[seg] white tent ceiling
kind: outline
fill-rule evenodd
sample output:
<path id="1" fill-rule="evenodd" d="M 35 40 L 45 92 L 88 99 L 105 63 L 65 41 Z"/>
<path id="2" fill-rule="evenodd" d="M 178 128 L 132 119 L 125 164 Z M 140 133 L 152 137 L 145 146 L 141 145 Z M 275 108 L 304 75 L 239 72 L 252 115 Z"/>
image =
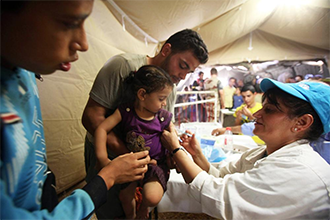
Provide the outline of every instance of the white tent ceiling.
<path id="1" fill-rule="evenodd" d="M 104 3 L 128 32 L 141 41 L 145 41 L 145 35 L 150 43 L 148 36 L 162 43 L 172 34 L 187 27 L 198 31 L 204 40 L 210 53 L 210 59 L 207 65 L 235 63 L 252 60 L 260 61 L 269 60 L 295 60 L 317 58 L 328 58 L 330 49 L 329 42 L 330 1 L 326 0 L 279 0 L 275 1 L 269 0 L 206 0 L 202 1 L 192 0 L 164 0 L 160 1 L 154 0 L 105 0 Z M 249 50 L 250 45 L 253 49 Z M 132 26 L 130 21 L 134 22 Z"/>
<path id="2" fill-rule="evenodd" d="M 126 52 L 154 55 L 165 40 L 174 33 L 185 28 L 191 28 L 199 32 L 206 44 L 210 53 L 210 59 L 206 65 L 238 63 L 244 61 L 287 60 L 295 60 L 321 58 L 328 59 L 330 50 L 329 41 L 330 0 L 286 0 L 140 0 L 95 0 L 93 12 L 87 20 L 85 25 L 89 46 L 88 52 L 80 54 L 80 59 L 72 65 L 72 69 L 68 73 L 60 72 L 50 75 L 44 76 L 44 82 L 38 82 L 43 115 L 47 149 L 48 161 L 57 178 L 58 192 L 61 192 L 84 178 L 84 142 L 85 130 L 81 123 L 81 116 L 89 95 L 90 88 L 98 71 L 111 56 Z M 253 50 L 247 50 L 251 45 Z M 287 4 L 292 1 L 296 4 Z"/>

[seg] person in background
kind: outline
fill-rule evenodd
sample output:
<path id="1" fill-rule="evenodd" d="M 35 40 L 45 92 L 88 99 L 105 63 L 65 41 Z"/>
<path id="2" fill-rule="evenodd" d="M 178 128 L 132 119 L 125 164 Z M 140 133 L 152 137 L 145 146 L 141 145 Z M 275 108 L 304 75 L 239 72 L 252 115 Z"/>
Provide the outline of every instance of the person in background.
<path id="1" fill-rule="evenodd" d="M 253 115 L 256 112 L 262 108 L 262 107 L 261 103 L 257 102 L 256 102 L 255 98 L 257 95 L 257 93 L 254 86 L 250 84 L 248 84 L 243 86 L 241 94 L 242 94 L 243 101 L 244 103 L 236 109 L 235 113 L 233 115 L 235 118 L 235 125 L 241 125 L 252 121 L 255 119 Z M 263 145 L 264 143 L 258 136 L 254 135 L 253 134 L 252 139 L 259 145 Z"/>
<path id="2" fill-rule="evenodd" d="M 196 79 L 193 83 L 191 88 L 195 91 L 202 91 L 204 88 L 204 72 L 200 71 L 198 74 L 198 79 Z"/>
<path id="3" fill-rule="evenodd" d="M 86 185 L 81 189 L 77 189 L 69 196 L 65 198 L 58 204 L 55 189 L 51 184 L 55 184 L 53 174 L 47 170 L 46 147 L 36 78 L 41 78 L 39 74 L 50 74 L 57 70 L 69 71 L 72 62 L 78 59 L 78 51 L 83 52 L 89 49 L 84 28 L 85 19 L 90 15 L 93 5 L 93 1 L 86 0 L 82 1 L 1 1 L 1 95 L 0 99 L 1 119 L 1 159 L 0 163 L 1 175 L 0 183 L 1 195 L 1 219 L 80 219 L 89 218 L 98 207 L 106 201 L 106 191 L 115 184 L 141 180 L 146 172 L 150 158 L 147 151 L 131 154 L 122 155 L 108 164 Z"/>
<path id="4" fill-rule="evenodd" d="M 303 77 L 302 75 L 296 75 L 295 80 L 297 82 L 299 82 L 305 79 Z"/>
<path id="5" fill-rule="evenodd" d="M 304 80 L 313 80 L 314 79 L 314 75 L 312 74 L 306 74 L 304 78 L 306 79 Z"/>
<path id="6" fill-rule="evenodd" d="M 256 82 L 254 86 L 256 91 L 255 101 L 259 103 L 262 103 L 262 97 L 263 93 L 260 88 L 260 84 L 263 79 L 262 77 L 258 76 L 256 76 L 257 80 L 256 78 Z"/>
<path id="7" fill-rule="evenodd" d="M 293 81 L 294 79 L 294 77 L 292 72 L 284 72 L 282 73 L 278 76 L 277 81 L 284 83 L 290 83 L 292 79 Z"/>
<path id="8" fill-rule="evenodd" d="M 86 181 L 88 182 L 96 175 L 95 164 L 96 160 L 95 156 L 93 135 L 98 125 L 104 121 L 106 117 L 113 113 L 118 106 L 119 100 L 122 100 L 123 88 L 123 79 L 127 77 L 131 71 L 137 71 L 142 65 L 154 65 L 162 68 L 169 74 L 174 84 L 185 78 L 187 74 L 193 72 L 199 65 L 207 62 L 208 58 L 208 52 L 206 46 L 198 33 L 188 28 L 171 35 L 163 45 L 159 53 L 152 58 L 146 55 L 125 53 L 117 55 L 109 59 L 102 68 L 97 75 L 89 95 L 90 95 L 82 116 L 82 123 L 87 131 L 85 142 L 85 155 Z M 114 186 L 108 193 L 108 203 L 97 210 L 96 214 L 99 219 L 110 219 L 122 217 L 124 213 L 119 201 L 118 196 L 120 190 L 120 186 Z M 128 152 L 121 140 L 121 134 L 115 129 L 108 134 L 107 145 L 110 159 L 114 158 L 117 156 Z M 173 113 L 176 96 L 176 85 L 174 85 L 172 93 L 167 99 L 166 109 Z"/>
<path id="9" fill-rule="evenodd" d="M 224 98 L 224 102 L 225 108 L 230 109 L 234 108 L 233 107 L 233 96 L 237 93 L 236 82 L 236 78 L 232 77 L 230 77 L 228 81 L 228 86 L 226 86 L 223 88 Z"/>
<path id="10" fill-rule="evenodd" d="M 243 103 L 243 99 L 241 93 L 241 88 L 243 87 L 237 87 L 236 92 L 233 97 L 233 109 L 235 109 L 242 105 Z"/>
<path id="11" fill-rule="evenodd" d="M 320 138 L 314 141 L 311 141 L 310 144 L 316 152 L 317 152 L 321 155 L 323 159 L 327 161 L 328 164 L 330 164 L 330 132 L 324 134 L 322 134 Z"/>
<path id="12" fill-rule="evenodd" d="M 169 131 L 165 130 L 162 137 L 164 146 L 170 151 L 188 186 L 188 194 L 201 205 L 201 209 L 206 214 L 218 219 L 327 219 L 330 215 L 330 201 L 329 197 L 330 175 L 329 171 L 330 165 L 309 145 L 309 141 L 316 140 L 323 134 L 330 132 L 330 117 L 328 113 L 330 108 L 330 87 L 321 83 L 313 82 L 303 82 L 291 84 L 282 83 L 269 79 L 264 79 L 261 83 L 261 88 L 264 92 L 263 101 L 263 108 L 254 114 L 256 119 L 254 133 L 260 137 L 267 144 L 244 152 L 238 161 L 233 161 L 218 169 L 210 164 L 202 153 L 202 150 L 194 134 L 190 137 L 185 134 L 181 135 L 182 145 L 190 154 L 193 160 L 182 150 L 174 126 L 170 126 Z M 297 191 L 297 186 L 301 186 Z"/>
<path id="13" fill-rule="evenodd" d="M 199 78 L 193 82 L 192 86 L 192 90 L 195 91 L 203 91 L 204 89 L 204 81 L 205 83 L 204 76 L 204 72 L 200 71 L 198 74 Z M 198 104 L 198 112 L 199 122 L 206 122 L 206 109 L 204 105 L 205 104 Z M 199 101 L 204 100 L 204 95 L 200 94 L 197 94 L 197 100 Z"/>
<path id="14" fill-rule="evenodd" d="M 194 121 L 194 115 L 191 113 L 194 113 L 194 105 L 185 105 L 187 106 L 182 106 L 182 113 L 183 121 L 187 122 L 192 121 Z M 190 102 L 190 98 L 191 94 L 185 94 L 181 95 L 182 98 L 180 103 L 186 103 Z M 185 86 L 183 90 L 185 92 L 189 92 L 189 87 L 187 86 Z M 195 114 L 196 116 L 196 113 Z"/>
<path id="15" fill-rule="evenodd" d="M 220 80 L 218 78 L 218 73 L 217 69 L 213 67 L 210 71 L 211 73 L 211 78 L 206 80 L 205 79 L 204 88 L 207 91 L 215 91 L 217 94 L 218 92 L 220 103 L 220 108 L 223 109 L 224 109 L 224 96 L 223 87 Z M 213 103 L 210 102 L 205 104 L 206 108 L 207 116 L 207 122 L 213 122 L 214 120 L 215 114 L 217 114 L 217 112 L 214 112 L 214 103 Z M 206 97 L 206 99 L 211 99 L 215 97 L 213 94 L 208 94 Z"/>
<path id="16" fill-rule="evenodd" d="M 243 86 L 249 84 L 253 85 L 254 87 L 256 83 L 256 79 L 257 80 L 255 75 L 253 75 L 250 73 L 246 75 L 245 74 L 243 81 Z"/>
<path id="17" fill-rule="evenodd" d="M 241 89 L 244 85 L 244 83 L 242 79 L 239 79 L 237 82 L 237 88 Z"/>
<path id="18" fill-rule="evenodd" d="M 318 75 L 315 75 L 313 79 L 315 80 L 322 81 L 323 79 L 323 75 L 322 75 L 316 74 Z"/>
<path id="19" fill-rule="evenodd" d="M 128 185 L 124 184 L 119 196 L 124 210 L 126 219 L 143 219 L 148 218 L 148 207 L 156 207 L 166 190 L 166 185 L 169 178 L 169 169 L 166 163 L 166 150 L 161 146 L 160 138 L 163 130 L 168 127 L 171 122 L 172 114 L 162 108 L 166 105 L 166 99 L 172 90 L 173 84 L 169 75 L 159 67 L 147 65 L 142 67 L 136 72 L 132 72 L 124 81 L 126 90 L 123 103 L 119 105 L 115 112 L 111 115 L 98 126 L 94 135 L 95 139 L 95 151 L 97 159 L 97 165 L 101 168 L 107 165 L 111 161 L 108 157 L 106 142 L 107 140 L 107 135 L 115 126 L 120 125 L 120 130 L 126 135 L 123 141 L 127 149 L 132 152 L 136 152 L 145 150 L 149 150 L 149 154 L 151 158 L 157 160 L 157 166 L 153 165 L 148 166 L 148 170 L 142 182 L 142 202 L 137 211 L 134 195 L 139 182 L 133 182 Z"/>
<path id="20" fill-rule="evenodd" d="M 244 104 L 243 104 L 239 107 L 238 107 L 233 115 L 236 119 L 235 120 L 235 125 L 240 125 L 247 122 L 254 120 L 254 118 L 253 114 L 263 107 L 262 106 L 261 103 L 259 103 L 255 101 L 256 91 L 253 85 L 247 84 L 248 85 L 244 85 L 241 91 L 241 94 L 243 98 Z"/>

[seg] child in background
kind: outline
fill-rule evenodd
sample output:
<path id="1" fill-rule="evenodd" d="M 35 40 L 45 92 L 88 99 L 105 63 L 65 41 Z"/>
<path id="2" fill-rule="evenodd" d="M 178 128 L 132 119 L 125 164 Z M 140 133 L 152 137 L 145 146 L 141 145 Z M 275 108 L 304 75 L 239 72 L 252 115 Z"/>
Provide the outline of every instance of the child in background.
<path id="1" fill-rule="evenodd" d="M 235 93 L 237 93 L 236 82 L 237 81 L 236 78 L 232 77 L 230 77 L 228 81 L 228 85 L 223 88 L 224 98 L 225 98 L 224 103 L 226 109 L 232 109 L 233 107 L 233 100 L 234 102 L 233 96 L 234 98 Z"/>
<path id="2" fill-rule="evenodd" d="M 172 114 L 162 108 L 166 105 L 166 100 L 173 88 L 173 84 L 169 75 L 163 70 L 156 66 L 148 65 L 141 67 L 136 73 L 132 72 L 124 81 L 126 94 L 124 96 L 125 103 L 119 105 L 115 112 L 99 125 L 95 133 L 95 148 L 98 166 L 101 168 L 107 165 L 111 161 L 108 157 L 106 143 L 107 135 L 115 126 L 119 125 L 120 129 L 126 137 L 123 140 L 129 151 L 134 152 L 141 151 L 147 149 L 151 158 L 157 160 L 157 165 L 152 165 L 148 166 L 148 170 L 142 182 L 143 189 L 142 194 L 143 199 L 139 209 L 136 212 L 136 206 L 134 197 L 136 188 L 139 182 L 132 182 L 128 185 L 123 185 L 122 189 L 119 196 L 127 219 L 132 219 L 136 218 L 141 219 L 148 217 L 148 207 L 156 206 L 160 201 L 166 189 L 166 184 L 169 178 L 169 169 L 166 164 L 166 151 L 161 145 L 160 138 L 164 129 L 168 127 L 171 122 Z"/>
<path id="3" fill-rule="evenodd" d="M 257 94 L 256 90 L 254 86 L 250 84 L 247 84 L 242 87 L 241 93 L 244 103 L 236 109 L 236 110 L 233 116 L 236 117 L 235 121 L 235 125 L 241 125 L 245 123 L 248 123 L 254 120 L 255 118 L 253 114 L 258 111 L 262 108 L 262 104 L 256 101 L 256 98 L 255 98 Z M 263 145 L 264 141 L 259 138 L 259 137 L 255 135 L 251 138 L 259 145 Z"/>
<path id="4" fill-rule="evenodd" d="M 262 107 L 261 103 L 255 101 L 256 91 L 254 86 L 250 84 L 245 84 L 241 90 L 241 94 L 243 98 L 244 103 L 236 109 L 236 110 L 233 116 L 236 117 L 235 121 L 235 125 L 239 125 L 252 121 L 254 118 L 253 114 L 262 108 Z"/>

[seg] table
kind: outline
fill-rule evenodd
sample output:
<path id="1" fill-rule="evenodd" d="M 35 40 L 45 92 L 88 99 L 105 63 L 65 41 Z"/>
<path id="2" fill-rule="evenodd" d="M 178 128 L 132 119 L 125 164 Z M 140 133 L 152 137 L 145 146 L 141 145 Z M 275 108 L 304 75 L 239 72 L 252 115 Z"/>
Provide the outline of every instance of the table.
<path id="1" fill-rule="evenodd" d="M 202 213 L 200 204 L 193 199 L 189 197 L 187 192 L 188 190 L 188 186 L 185 182 L 181 174 L 176 173 L 176 169 L 172 169 L 170 174 L 170 178 L 167 184 L 167 190 L 164 195 L 157 207 L 157 212 L 174 212 L 197 213 Z M 241 153 L 251 148 L 257 147 L 257 145 L 250 136 L 242 135 L 233 135 L 234 139 L 234 148 L 237 149 L 229 154 L 227 152 L 227 159 L 221 162 L 223 164 L 227 163 L 232 160 L 236 160 L 240 158 Z M 221 143 L 221 139 L 223 139 L 222 135 L 215 137 L 218 139 L 215 143 Z M 219 164 L 215 164 L 215 166 L 219 166 Z"/>

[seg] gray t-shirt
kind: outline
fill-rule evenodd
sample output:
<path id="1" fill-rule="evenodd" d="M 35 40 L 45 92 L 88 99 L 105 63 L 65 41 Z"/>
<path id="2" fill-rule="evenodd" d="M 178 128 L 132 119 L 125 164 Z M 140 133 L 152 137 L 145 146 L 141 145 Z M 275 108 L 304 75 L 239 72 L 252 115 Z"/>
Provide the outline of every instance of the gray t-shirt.
<path id="1" fill-rule="evenodd" d="M 95 101 L 109 110 L 106 116 L 108 116 L 113 113 L 120 103 L 120 99 L 122 92 L 124 79 L 128 76 L 131 71 L 136 71 L 142 66 L 147 64 L 147 56 L 145 55 L 125 53 L 123 54 L 117 55 L 109 59 L 99 72 L 95 80 L 92 88 L 90 93 L 90 97 Z M 167 100 L 167 104 L 165 108 L 167 110 L 174 114 L 174 106 L 176 99 L 176 86 L 174 86 L 172 92 L 169 96 Z"/>

